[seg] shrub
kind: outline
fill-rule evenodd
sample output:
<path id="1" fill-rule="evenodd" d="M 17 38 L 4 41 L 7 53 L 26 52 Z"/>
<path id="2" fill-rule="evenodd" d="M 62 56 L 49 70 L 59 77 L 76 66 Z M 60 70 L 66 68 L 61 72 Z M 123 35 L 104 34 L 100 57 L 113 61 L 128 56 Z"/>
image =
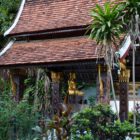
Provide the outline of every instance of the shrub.
<path id="1" fill-rule="evenodd" d="M 10 137 L 16 137 L 16 138 L 24 140 L 25 139 L 32 133 L 32 127 L 35 126 L 36 120 L 37 122 L 38 114 L 33 112 L 33 106 L 30 105 L 28 101 L 29 100 L 22 100 L 22 101 L 18 103 L 13 100 L 12 98 L 12 94 L 10 91 L 10 87 L 6 82 L 2 84 L 5 86 L 1 89 L 0 96 L 0 140 L 7 140 L 12 138 Z M 1 82 L 5 82 L 3 81 L 1 80 Z"/>
<path id="2" fill-rule="evenodd" d="M 86 108 L 80 112 L 75 115 L 74 119 L 74 123 L 72 127 L 72 134 L 73 134 L 75 139 L 80 139 L 82 140 L 82 138 L 87 137 L 87 139 L 101 139 L 103 138 L 104 140 L 107 139 L 115 140 L 116 138 L 119 140 L 123 140 L 127 134 L 128 133 L 130 133 L 135 130 L 133 126 L 128 122 L 126 120 L 124 123 L 120 123 L 122 122 L 116 120 L 116 116 L 110 108 L 110 106 L 106 105 L 96 105 L 95 107 L 91 108 Z"/>

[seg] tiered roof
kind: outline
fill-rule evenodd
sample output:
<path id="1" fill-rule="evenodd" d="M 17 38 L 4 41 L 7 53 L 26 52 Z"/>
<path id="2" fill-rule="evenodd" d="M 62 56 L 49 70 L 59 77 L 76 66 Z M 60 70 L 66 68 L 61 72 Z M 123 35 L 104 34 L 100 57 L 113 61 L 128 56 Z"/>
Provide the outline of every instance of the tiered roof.
<path id="1" fill-rule="evenodd" d="M 29 34 L 42 33 L 46 33 L 50 31 L 53 33 L 53 31 L 59 31 L 67 29 L 75 29 L 79 27 L 81 28 L 89 25 L 91 21 L 90 12 L 91 10 L 99 0 L 23 0 L 18 14 L 16 19 L 14 23 L 11 27 L 4 35 L 16 36 L 21 35 L 25 36 Z M 29 42 L 25 41 L 16 41 L 13 45 L 6 47 L 4 52 L 0 57 L 0 66 L 28 64 L 49 63 L 70 61 L 89 60 L 94 60 L 97 56 L 95 51 L 97 47 L 94 41 L 87 39 L 88 37 L 70 37 L 62 39 L 57 39 L 47 40 L 49 39 L 41 40 L 35 40 L 37 41 L 30 40 Z"/>
<path id="2" fill-rule="evenodd" d="M 78 26 L 88 25 L 90 23 L 91 19 L 90 15 L 90 11 L 93 7 L 95 4 L 94 0 L 27 0 L 24 6 L 24 8 L 20 17 L 19 21 L 16 26 L 12 31 L 10 34 L 19 34 L 35 32 L 46 31 L 54 29 L 70 28 Z"/>

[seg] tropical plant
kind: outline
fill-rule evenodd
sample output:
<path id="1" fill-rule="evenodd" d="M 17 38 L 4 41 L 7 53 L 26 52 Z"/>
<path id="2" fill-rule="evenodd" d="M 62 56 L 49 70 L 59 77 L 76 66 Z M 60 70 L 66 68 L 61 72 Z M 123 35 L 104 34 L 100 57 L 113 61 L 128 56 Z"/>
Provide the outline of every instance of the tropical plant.
<path id="1" fill-rule="evenodd" d="M 44 131 L 44 124 L 46 124 L 46 117 L 47 117 L 46 112 L 46 107 L 48 107 L 48 100 L 49 84 L 48 82 L 49 80 L 46 74 L 43 70 L 40 70 L 41 72 L 36 82 L 36 79 L 30 76 L 25 81 L 25 85 L 26 89 L 25 89 L 23 98 L 22 99 L 19 103 L 17 103 L 12 99 L 12 95 L 11 91 L 10 82 L 0 79 L 0 107 L 0 131 L 1 129 L 0 136 L 0 140 L 15 139 L 25 140 L 28 139 L 33 139 L 36 134 L 38 134 L 37 137 L 42 137 L 42 135 Z M 34 100 L 37 100 L 36 104 L 34 106 Z M 35 93 L 37 93 L 37 95 L 35 98 Z M 36 89 L 36 85 L 37 83 L 37 87 Z"/>
<path id="2" fill-rule="evenodd" d="M 124 140 L 125 136 L 127 136 L 127 133 L 129 133 L 133 132 L 134 128 L 130 123 L 126 121 L 123 123 L 119 122 L 121 121 L 116 121 L 116 116 L 110 108 L 110 106 L 102 105 L 97 105 L 94 107 L 90 108 L 86 108 L 75 115 L 74 120 L 74 122 L 72 126 L 72 136 L 73 136 L 75 140 L 78 139 L 84 140 L 81 138 L 85 138 L 85 137 L 90 140 L 91 139 L 105 139 L 103 140 L 109 139 L 113 140 L 117 139 L 120 140 Z"/>
<path id="3" fill-rule="evenodd" d="M 3 84 L 4 85 L 1 89 L 0 96 L 0 140 L 17 139 L 15 138 L 24 139 L 31 138 L 32 134 L 32 128 L 37 122 L 37 121 L 39 114 L 34 112 L 33 109 L 33 108 L 28 102 L 28 100 L 22 100 L 18 105 L 13 99 L 12 101 L 12 96 L 9 84 L 8 84 L 2 80 L 0 80 Z"/>
<path id="4" fill-rule="evenodd" d="M 26 86 L 24 93 L 24 98 L 29 101 L 29 104 L 33 105 L 35 90 L 35 78 L 34 78 L 30 76 L 28 78 L 24 80 L 25 88 Z"/>
<path id="5" fill-rule="evenodd" d="M 48 127 L 50 128 L 48 129 L 55 129 L 56 131 L 57 138 L 60 140 L 65 140 L 70 139 L 71 132 L 70 132 L 72 124 L 72 116 L 71 118 L 72 107 L 70 105 L 62 104 L 61 103 L 61 108 L 59 109 L 59 113 L 54 116 L 53 120 L 49 123 Z"/>
<path id="6" fill-rule="evenodd" d="M 11 24 L 11 23 L 15 17 L 15 15 L 17 12 L 19 6 L 20 0 L 13 0 L 15 1 L 7 0 L 0 0 L 0 34 L 7 30 L 7 29 Z"/>
<path id="7" fill-rule="evenodd" d="M 12 21 L 13 21 L 18 10 L 19 5 L 21 0 L 11 0 L 13 1 L 9 0 L 0 0 L 0 49 L 8 42 L 8 38 L 3 36 L 3 33 L 9 28 L 12 23 Z"/>
<path id="8" fill-rule="evenodd" d="M 34 101 L 33 105 L 38 107 L 38 112 L 39 110 L 42 115 L 42 117 L 46 117 L 46 113 L 48 114 L 50 114 L 46 112 L 48 111 L 49 112 L 51 107 L 50 106 L 50 98 L 51 100 L 50 93 L 50 80 L 48 76 L 47 71 L 46 71 L 43 69 L 38 69 L 36 74 L 37 74 L 36 78 L 36 82 L 34 86 L 35 88 L 34 97 Z"/>
<path id="9" fill-rule="evenodd" d="M 134 19 L 136 15 L 140 15 L 140 1 L 138 0 L 126 0 L 121 3 L 124 5 L 125 9 L 124 8 L 125 20 L 126 23 L 126 19 L 128 24 L 129 23 L 131 22 L 129 21 L 128 20 L 132 19 L 130 20 L 134 20 Z"/>
<path id="10" fill-rule="evenodd" d="M 135 107 L 135 114 L 137 119 L 136 120 L 136 125 L 135 123 L 136 127 L 136 131 L 139 132 L 140 132 L 140 105 L 137 103 Z M 134 112 L 134 111 L 131 112 L 129 112 L 129 114 L 128 121 L 132 123 L 133 123 L 134 120 L 133 119 L 134 114 L 133 116 Z"/>
<path id="11" fill-rule="evenodd" d="M 109 2 L 108 2 L 103 6 L 101 6 L 97 4 L 95 8 L 93 9 L 91 13 L 92 19 L 92 23 L 90 26 L 91 29 L 90 38 L 96 40 L 97 44 L 99 44 L 99 56 L 102 55 L 103 55 L 106 63 L 108 67 L 108 71 L 110 76 L 111 82 L 112 91 L 113 93 L 114 101 L 116 101 L 115 93 L 114 88 L 112 75 L 111 68 L 114 62 L 114 59 L 115 47 L 119 47 L 118 46 L 116 42 L 120 41 L 120 34 L 122 33 L 123 29 L 123 27 L 121 21 L 121 11 L 122 11 L 124 7 L 123 6 L 119 4 L 115 5 L 113 3 Z M 115 103 L 116 107 L 116 111 L 118 115 L 118 119 L 119 117 L 116 102 Z"/>
<path id="12" fill-rule="evenodd" d="M 114 3 L 108 2 L 103 6 L 101 6 L 97 4 L 95 8 L 93 9 L 91 13 L 92 19 L 92 24 L 90 25 L 91 31 L 90 36 L 91 38 L 96 40 L 97 44 L 101 45 L 101 49 L 99 50 L 104 49 L 105 54 L 102 54 L 106 57 L 108 56 L 108 50 L 111 53 L 115 49 L 112 47 L 119 47 L 116 44 L 118 38 L 120 41 L 120 34 L 122 33 L 123 27 L 120 19 L 121 19 L 122 14 L 123 13 L 119 12 L 125 8 L 120 4 L 114 5 Z M 107 60 L 107 64 L 109 60 L 105 59 L 105 60 Z M 112 53 L 111 55 L 113 55 Z M 113 60 L 113 57 L 112 58 Z"/>

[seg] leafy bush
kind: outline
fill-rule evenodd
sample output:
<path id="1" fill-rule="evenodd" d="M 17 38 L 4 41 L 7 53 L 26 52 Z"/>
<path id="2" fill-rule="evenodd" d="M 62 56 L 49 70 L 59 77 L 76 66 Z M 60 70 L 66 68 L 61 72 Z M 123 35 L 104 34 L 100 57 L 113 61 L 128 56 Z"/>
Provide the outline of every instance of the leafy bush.
<path id="1" fill-rule="evenodd" d="M 38 115 L 35 115 L 33 111 L 31 110 L 33 110 L 32 106 L 29 105 L 27 101 L 23 101 L 18 104 L 16 103 L 11 99 L 10 99 L 8 95 L 5 95 L 1 101 L 0 99 L 0 140 L 8 140 L 10 136 L 11 136 L 15 133 L 18 134 L 17 138 L 25 138 L 29 136 L 32 132 L 32 127 L 35 126 L 35 125 L 37 118 Z M 14 129 L 16 130 L 13 130 Z"/>
<path id="2" fill-rule="evenodd" d="M 74 123 L 72 127 L 72 133 L 74 136 L 75 140 L 77 139 L 81 139 L 81 140 L 85 138 L 86 140 L 86 138 L 90 140 L 91 139 L 100 139 L 104 138 L 104 140 L 107 139 L 115 140 L 116 138 L 119 140 L 123 140 L 129 131 L 129 133 L 130 133 L 135 130 L 134 128 L 130 123 L 126 121 L 123 123 L 116 121 L 116 116 L 112 111 L 110 108 L 110 106 L 104 105 L 97 105 L 94 107 L 90 108 L 86 108 L 80 112 L 75 115 L 74 119 Z"/>
<path id="3" fill-rule="evenodd" d="M 71 115 L 72 107 L 66 104 L 61 104 L 61 106 L 59 110 L 60 113 L 55 115 L 53 119 L 49 122 L 48 128 L 51 129 L 55 129 L 56 131 L 56 135 L 58 140 L 65 140 L 69 138 L 71 134 L 70 132 L 72 124 L 72 120 Z"/>
<path id="4" fill-rule="evenodd" d="M 9 139 L 15 135 L 16 138 L 22 139 L 26 139 L 32 132 L 32 127 L 36 125 L 35 124 L 39 115 L 40 114 L 36 114 L 38 113 L 33 112 L 33 106 L 30 105 L 28 101 L 29 100 L 22 100 L 21 102 L 17 103 L 12 99 L 12 93 L 10 92 L 10 88 L 9 84 L 1 80 L 1 83 L 3 83 L 4 87 L 1 88 L 0 99 L 0 140 L 7 140 Z"/>
<path id="5" fill-rule="evenodd" d="M 1 34 L 1 33 L 5 31 L 11 24 L 11 23 L 13 20 L 17 12 L 20 2 L 20 0 L 13 0 L 15 1 L 7 0 L 0 0 L 0 26 L 1 24 L 0 29 L 0 36 Z"/>

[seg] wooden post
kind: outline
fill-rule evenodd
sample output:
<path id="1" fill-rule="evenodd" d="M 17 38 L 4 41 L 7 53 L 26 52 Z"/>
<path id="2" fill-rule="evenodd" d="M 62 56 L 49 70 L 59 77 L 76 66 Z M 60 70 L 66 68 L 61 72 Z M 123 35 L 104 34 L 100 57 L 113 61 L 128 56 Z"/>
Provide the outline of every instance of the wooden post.
<path id="1" fill-rule="evenodd" d="M 128 119 L 128 87 L 130 74 L 130 70 L 124 69 L 123 70 L 122 68 L 121 73 L 119 76 L 119 82 L 120 96 L 120 114 L 119 112 L 120 116 L 120 119 L 122 122 Z"/>
<path id="2" fill-rule="evenodd" d="M 51 86 L 52 90 L 51 94 L 52 98 L 52 106 L 53 112 L 51 113 L 55 114 L 59 114 L 60 100 L 60 89 L 61 85 L 60 87 L 61 73 L 59 72 L 51 72 L 51 77 L 52 81 Z"/>
<path id="3" fill-rule="evenodd" d="M 12 88 L 13 99 L 17 102 L 18 102 L 22 99 L 24 90 L 25 86 L 24 88 L 24 81 L 26 78 L 26 71 L 24 70 L 18 69 L 20 70 L 17 69 L 15 70 L 11 70 L 10 73 L 10 77 Z"/>

